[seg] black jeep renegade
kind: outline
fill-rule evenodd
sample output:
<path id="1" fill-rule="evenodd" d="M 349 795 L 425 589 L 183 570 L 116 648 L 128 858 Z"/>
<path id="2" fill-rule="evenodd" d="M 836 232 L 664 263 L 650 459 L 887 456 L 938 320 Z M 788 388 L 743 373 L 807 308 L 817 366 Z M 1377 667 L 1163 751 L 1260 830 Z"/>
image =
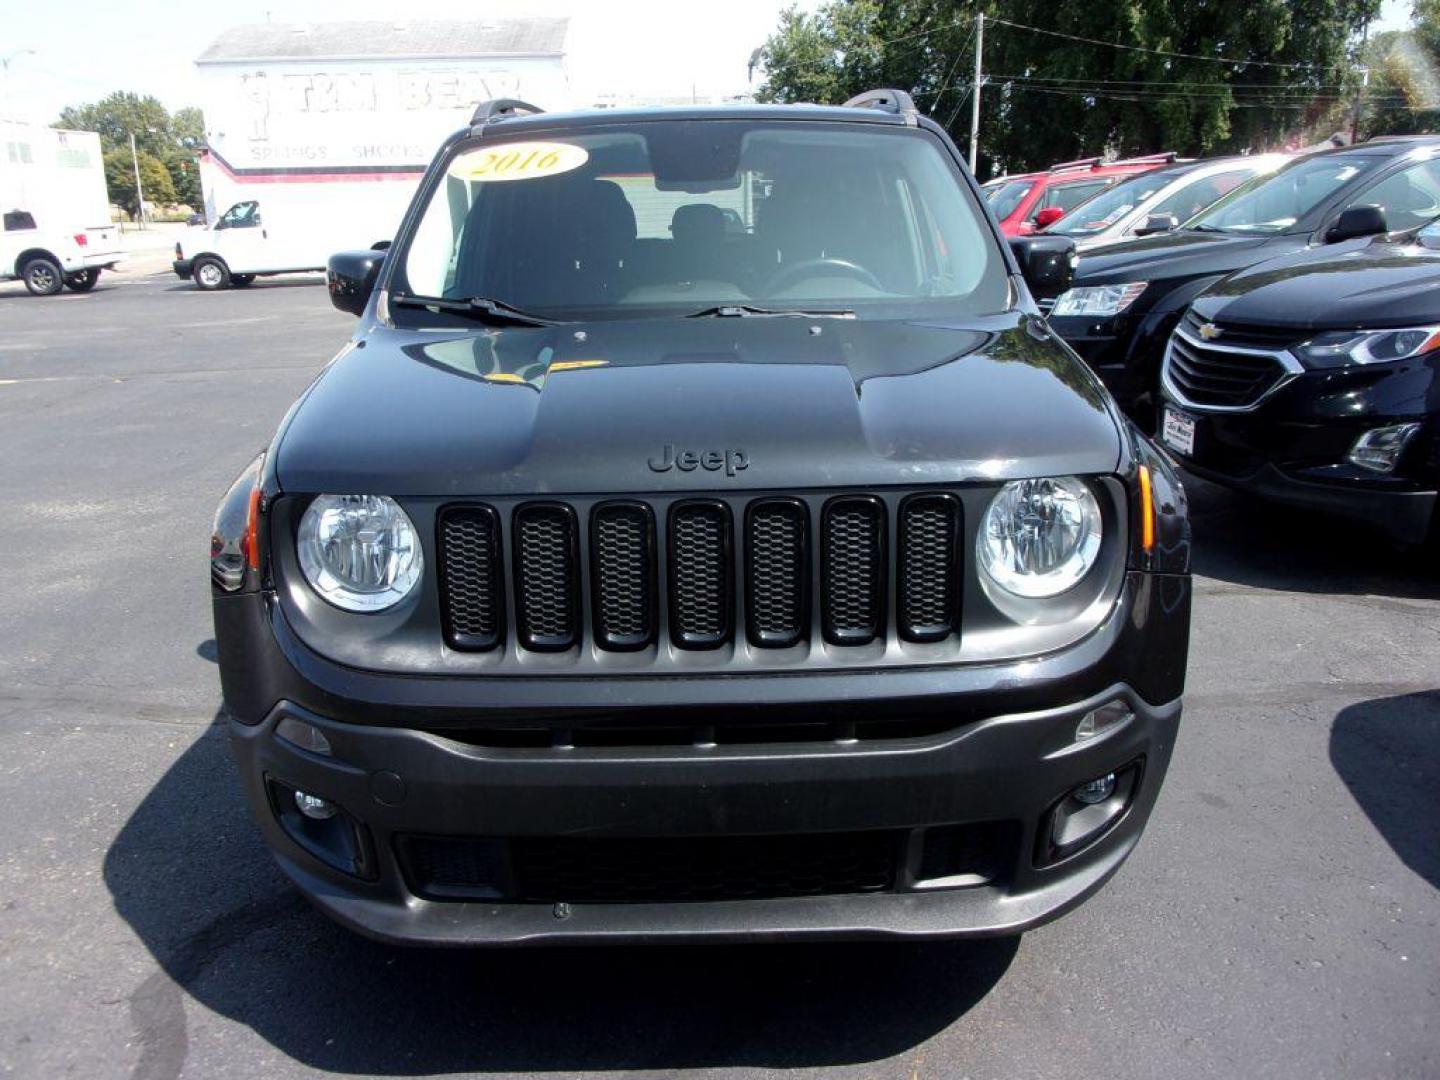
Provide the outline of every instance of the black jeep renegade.
<path id="1" fill-rule="evenodd" d="M 1049 330 L 1026 285 L 1063 291 L 1073 259 L 1068 241 L 1037 237 L 1006 247 L 955 147 L 902 93 L 882 90 L 840 107 L 757 107 L 552 115 L 512 101 L 486 103 L 440 150 L 389 249 L 335 256 L 328 279 L 334 304 L 361 317 L 354 338 L 322 372 L 219 506 L 212 546 L 213 613 L 235 753 L 253 809 L 284 870 L 317 905 L 344 923 L 380 938 L 428 943 L 1016 933 L 1065 911 L 1099 887 L 1132 850 L 1155 802 L 1176 739 L 1189 638 L 1189 535 L 1184 496 L 1171 468 L 1120 415 L 1094 376 Z"/>

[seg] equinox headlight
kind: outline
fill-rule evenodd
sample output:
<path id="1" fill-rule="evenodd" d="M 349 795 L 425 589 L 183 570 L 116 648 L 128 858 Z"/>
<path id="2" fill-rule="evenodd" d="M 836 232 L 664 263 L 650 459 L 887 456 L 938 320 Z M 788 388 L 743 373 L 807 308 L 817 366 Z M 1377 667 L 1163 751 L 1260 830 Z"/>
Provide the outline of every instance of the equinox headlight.
<path id="1" fill-rule="evenodd" d="M 1050 313 L 1052 317 L 1059 316 L 1112 317 L 1121 313 L 1131 306 L 1147 287 L 1145 282 L 1073 288 L 1057 297 Z"/>
<path id="2" fill-rule="evenodd" d="M 1087 484 L 1075 476 L 1021 480 L 1007 483 L 992 499 L 984 515 L 977 539 L 977 556 L 981 569 L 995 585 L 1016 596 L 1036 599 L 1057 596 L 1082 580 L 1097 560 L 1102 538 L 1101 507 Z"/>
<path id="3" fill-rule="evenodd" d="M 327 601 L 348 611 L 376 612 L 396 605 L 414 589 L 423 570 L 423 556 L 416 529 L 396 501 L 380 495 L 326 495 L 317 496 L 303 514 L 298 533 L 298 557 L 307 582 Z"/>
<path id="4" fill-rule="evenodd" d="M 1295 353 L 1312 368 L 1326 368 L 1392 362 L 1429 352 L 1440 346 L 1440 326 L 1368 331 L 1337 331 L 1322 333 L 1294 348 Z"/>

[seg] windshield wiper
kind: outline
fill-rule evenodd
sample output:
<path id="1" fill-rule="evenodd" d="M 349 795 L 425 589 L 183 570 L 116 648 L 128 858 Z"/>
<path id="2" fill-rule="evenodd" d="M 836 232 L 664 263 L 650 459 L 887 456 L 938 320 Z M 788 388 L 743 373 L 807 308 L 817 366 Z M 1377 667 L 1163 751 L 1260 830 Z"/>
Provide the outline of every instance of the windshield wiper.
<path id="1" fill-rule="evenodd" d="M 844 309 L 828 309 L 822 310 L 800 309 L 772 309 L 749 305 L 717 305 L 690 313 L 684 318 L 708 318 L 712 317 L 727 318 L 770 317 L 814 317 L 855 318 L 854 310 Z"/>
<path id="2" fill-rule="evenodd" d="M 479 296 L 460 299 L 431 297 L 403 294 L 392 298 L 392 302 L 399 306 L 431 308 L 510 325 L 537 327 L 555 325 L 561 321 L 536 315 L 501 300 Z"/>

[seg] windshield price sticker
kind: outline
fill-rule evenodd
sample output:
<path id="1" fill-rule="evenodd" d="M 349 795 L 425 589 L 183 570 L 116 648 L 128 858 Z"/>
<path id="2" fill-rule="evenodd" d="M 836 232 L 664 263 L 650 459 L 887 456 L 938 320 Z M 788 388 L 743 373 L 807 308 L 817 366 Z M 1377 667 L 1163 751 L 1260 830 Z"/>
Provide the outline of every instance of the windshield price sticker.
<path id="1" fill-rule="evenodd" d="M 462 155 L 449 168 L 450 175 L 476 182 L 497 182 L 533 179 L 564 173 L 580 167 L 588 160 L 588 152 L 583 148 L 568 144 L 548 142 L 526 142 L 508 144 Z"/>

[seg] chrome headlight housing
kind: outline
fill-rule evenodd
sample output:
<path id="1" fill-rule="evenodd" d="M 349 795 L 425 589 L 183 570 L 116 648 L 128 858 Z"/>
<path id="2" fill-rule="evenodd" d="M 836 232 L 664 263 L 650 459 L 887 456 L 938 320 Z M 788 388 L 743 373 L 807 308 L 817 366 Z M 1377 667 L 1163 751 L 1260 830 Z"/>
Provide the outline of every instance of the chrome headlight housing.
<path id="1" fill-rule="evenodd" d="M 1101 508 L 1089 485 L 1076 476 L 1031 479 L 1009 482 L 993 497 L 984 514 L 977 538 L 977 561 L 982 573 L 996 586 L 1010 595 L 1027 599 L 1043 599 L 1057 596 L 1079 583 L 1094 566 L 1100 552 L 1103 530 Z"/>
<path id="2" fill-rule="evenodd" d="M 1423 354 L 1440 348 L 1440 325 L 1402 329 L 1365 331 L 1337 331 L 1322 333 L 1294 348 L 1294 352 L 1311 368 L 1327 368 L 1392 362 Z"/>
<path id="3" fill-rule="evenodd" d="M 1113 317 L 1125 311 L 1137 300 L 1147 287 L 1145 281 L 1101 286 L 1072 288 L 1056 298 L 1050 316 Z"/>
<path id="4" fill-rule="evenodd" d="M 323 599 L 347 611 L 372 613 L 391 608 L 407 597 L 419 583 L 423 569 L 423 554 L 417 532 L 408 516 L 394 500 L 384 496 L 323 494 L 313 500 L 301 518 L 297 540 L 299 564 L 308 583 Z"/>

